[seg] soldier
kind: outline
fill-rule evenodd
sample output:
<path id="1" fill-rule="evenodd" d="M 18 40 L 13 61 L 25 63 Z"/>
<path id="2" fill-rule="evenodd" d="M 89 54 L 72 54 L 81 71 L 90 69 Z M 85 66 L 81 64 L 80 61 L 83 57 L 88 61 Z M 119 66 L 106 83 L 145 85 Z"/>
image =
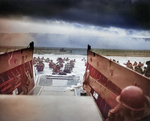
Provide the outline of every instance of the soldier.
<path id="1" fill-rule="evenodd" d="M 49 62 L 50 60 L 48 57 L 46 60 L 45 58 L 45 62 Z"/>
<path id="2" fill-rule="evenodd" d="M 37 70 L 39 71 L 43 71 L 45 65 L 44 64 L 42 60 L 40 60 L 37 66 Z"/>
<path id="3" fill-rule="evenodd" d="M 40 57 L 38 57 L 37 60 L 37 62 L 40 62 Z"/>
<path id="4" fill-rule="evenodd" d="M 138 66 L 141 67 L 144 65 L 143 63 L 139 62 Z"/>
<path id="5" fill-rule="evenodd" d="M 135 71 L 139 73 L 143 74 L 143 70 L 142 70 L 141 66 L 135 66 Z"/>
<path id="6" fill-rule="evenodd" d="M 119 104 L 113 109 L 110 110 L 108 114 L 108 119 L 107 117 L 106 121 L 149 121 L 150 119 L 150 98 L 146 96 L 144 96 L 142 89 L 136 86 L 127 86 L 127 87 L 123 89 L 119 97 L 118 95 L 116 99 Z"/>
<path id="7" fill-rule="evenodd" d="M 65 60 L 65 61 L 69 61 L 69 60 L 68 56 Z"/>
<path id="8" fill-rule="evenodd" d="M 127 63 L 124 63 L 125 66 L 126 64 L 126 66 L 131 63 L 129 59 Z"/>
<path id="9" fill-rule="evenodd" d="M 57 71 L 57 73 L 60 72 L 60 65 L 56 65 Z"/>
<path id="10" fill-rule="evenodd" d="M 145 71 L 145 76 L 150 77 L 150 61 L 147 61 L 146 63 L 147 67 Z"/>
<path id="11" fill-rule="evenodd" d="M 53 68 L 53 65 L 55 64 L 52 59 L 49 63 L 49 68 Z"/>
<path id="12" fill-rule="evenodd" d="M 68 64 L 65 64 L 64 72 L 69 73 L 71 73 L 72 69 L 71 71 L 71 67 L 70 63 L 66 63 Z"/>
<path id="13" fill-rule="evenodd" d="M 147 69 L 147 67 L 144 67 L 143 75 L 144 73 L 145 75 L 145 73 Z"/>
<path id="14" fill-rule="evenodd" d="M 35 56 L 33 59 L 33 64 L 36 64 L 37 62 L 37 58 Z"/>
<path id="15" fill-rule="evenodd" d="M 53 64 L 53 72 L 55 72 L 56 74 L 57 70 L 56 64 Z"/>
<path id="16" fill-rule="evenodd" d="M 117 62 L 115 61 L 117 60 L 113 59 L 114 62 Z"/>
<path id="17" fill-rule="evenodd" d="M 135 61 L 133 65 L 133 66 L 137 66 L 137 62 Z"/>
<path id="18" fill-rule="evenodd" d="M 74 68 L 74 62 L 75 61 L 71 60 L 70 61 L 71 68 Z"/>
<path id="19" fill-rule="evenodd" d="M 133 68 L 132 63 L 130 63 L 126 66 L 129 68 L 133 70 Z"/>
<path id="20" fill-rule="evenodd" d="M 133 69 L 132 63 L 131 63 L 129 59 L 128 62 L 125 64 L 123 65 L 126 65 L 128 68 Z"/>
<path id="21" fill-rule="evenodd" d="M 57 58 L 57 60 L 58 62 L 56 63 L 64 63 L 64 60 L 61 58 Z"/>
<path id="22" fill-rule="evenodd" d="M 44 60 L 45 60 L 43 56 L 41 59 Z"/>

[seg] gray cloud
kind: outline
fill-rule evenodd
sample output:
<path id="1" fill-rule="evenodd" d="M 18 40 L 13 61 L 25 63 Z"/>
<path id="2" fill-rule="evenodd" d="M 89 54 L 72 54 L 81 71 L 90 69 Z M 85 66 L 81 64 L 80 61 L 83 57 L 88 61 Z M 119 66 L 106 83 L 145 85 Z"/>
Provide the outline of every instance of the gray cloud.
<path id="1" fill-rule="evenodd" d="M 55 20 L 61 20 L 71 22 L 76 22 L 90 24 L 101 26 L 114 26 L 124 28 L 149 29 L 150 27 L 150 1 L 148 0 L 133 0 L 91 0 L 39 0 L 15 0 L 11 1 L 7 0 L 1 0 L 0 3 L 0 16 L 4 17 L 8 17 L 13 16 L 20 18 L 23 16 L 30 16 L 34 20 L 40 19 L 47 20 L 51 19 Z"/>
<path id="2" fill-rule="evenodd" d="M 29 44 L 29 42 L 33 41 L 35 42 L 35 46 L 48 47 L 58 47 L 79 48 L 86 48 L 89 43 L 93 48 L 112 49 L 150 49 L 150 44 L 147 38 L 150 38 L 150 32 L 144 30 L 126 29 L 114 27 L 107 27 L 97 26 L 86 24 L 76 23 L 72 23 L 63 21 L 53 20 L 41 21 L 37 21 L 33 22 L 30 18 L 31 17 L 26 17 L 25 16 L 23 20 L 7 19 L 0 19 L 0 34 L 1 32 L 0 38 L 1 40 L 0 45 L 17 46 L 25 46 Z"/>
<path id="3" fill-rule="evenodd" d="M 149 41 L 144 41 L 144 39 L 142 38 L 136 38 L 136 39 L 129 36 L 123 37 L 125 36 L 116 37 L 118 36 L 109 36 L 105 37 L 105 36 L 85 35 L 64 34 L 59 34 L 41 33 L 0 33 L 0 46 L 23 46 L 27 47 L 30 42 L 33 41 L 34 41 L 35 45 L 35 47 L 55 47 L 79 48 L 87 48 L 88 43 L 89 44 L 93 47 L 91 48 L 110 49 L 124 49 L 143 50 L 149 50 L 150 48 L 149 44 L 150 45 Z"/>
<path id="4" fill-rule="evenodd" d="M 30 42 L 34 40 L 35 39 L 31 37 L 33 36 L 29 36 L 31 35 L 27 33 L 0 33 L 0 46 L 8 46 L 6 47 L 11 46 L 22 46 L 27 47 L 28 46 Z"/>
<path id="5" fill-rule="evenodd" d="M 35 34 L 31 34 L 32 38 L 34 38 L 35 42 L 35 46 L 48 47 L 61 47 L 78 48 L 86 48 L 89 43 L 92 47 L 93 48 L 110 49 L 128 49 L 145 50 L 149 50 L 150 48 L 150 43 L 147 42 L 142 39 L 138 39 L 134 40 L 133 38 L 129 37 L 104 37 L 88 35 L 86 36 L 81 35 L 77 35 L 57 34 L 41 34 L 37 33 Z"/>

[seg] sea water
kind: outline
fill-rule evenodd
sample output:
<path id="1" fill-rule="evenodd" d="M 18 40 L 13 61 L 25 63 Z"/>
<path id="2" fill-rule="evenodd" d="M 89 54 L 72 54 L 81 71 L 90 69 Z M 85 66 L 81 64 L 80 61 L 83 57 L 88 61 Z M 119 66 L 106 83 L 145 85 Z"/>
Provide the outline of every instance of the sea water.
<path id="1" fill-rule="evenodd" d="M 81 84 L 83 80 L 83 76 L 85 72 L 86 67 L 85 64 L 87 57 L 86 55 L 80 55 L 74 54 L 76 55 L 70 54 L 59 54 L 61 55 L 57 54 L 35 54 L 32 56 L 36 57 L 40 57 L 40 58 L 44 57 L 45 59 L 48 58 L 51 60 L 53 60 L 53 62 L 57 62 L 57 58 L 60 58 L 60 56 L 63 60 L 63 58 L 67 58 L 67 56 L 70 60 L 74 60 L 75 58 L 75 65 L 73 69 L 71 74 L 74 75 L 75 75 L 80 77 L 80 82 Z M 126 65 L 124 65 L 125 62 L 126 64 L 129 59 L 131 63 L 134 63 L 136 61 L 137 63 L 141 62 L 145 65 L 143 66 L 146 66 L 146 61 L 149 61 L 150 59 L 150 57 L 132 57 L 116 56 L 103 56 L 105 57 L 112 60 L 115 59 L 115 60 L 120 62 L 118 63 L 122 66 L 126 67 Z M 43 71 L 42 72 L 38 72 L 36 71 L 38 70 L 34 69 L 35 71 L 33 72 L 37 74 L 35 75 L 42 75 L 40 74 L 48 75 L 52 75 L 52 69 L 49 68 L 49 63 L 44 62 L 45 66 Z"/>

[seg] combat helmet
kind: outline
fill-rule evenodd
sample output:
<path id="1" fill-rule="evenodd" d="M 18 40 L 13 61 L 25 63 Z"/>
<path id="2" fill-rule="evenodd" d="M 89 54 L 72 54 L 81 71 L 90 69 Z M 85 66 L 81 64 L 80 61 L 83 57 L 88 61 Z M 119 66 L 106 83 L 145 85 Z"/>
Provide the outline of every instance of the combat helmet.
<path id="1" fill-rule="evenodd" d="M 135 111 L 139 111 L 144 109 L 144 103 L 145 99 L 142 89 L 136 86 L 128 86 L 124 88 L 119 96 L 117 96 L 116 100 L 124 106 L 130 109 Z"/>

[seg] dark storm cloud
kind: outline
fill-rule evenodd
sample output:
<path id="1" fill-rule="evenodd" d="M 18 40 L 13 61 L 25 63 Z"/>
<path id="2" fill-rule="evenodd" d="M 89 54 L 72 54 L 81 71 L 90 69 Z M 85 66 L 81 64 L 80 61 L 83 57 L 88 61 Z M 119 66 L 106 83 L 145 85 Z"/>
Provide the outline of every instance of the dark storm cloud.
<path id="1" fill-rule="evenodd" d="M 70 3 L 68 0 L 62 0 L 64 1 L 60 0 L 10 0 L 12 1 L 8 0 L 1 0 L 0 3 L 1 15 L 30 15 L 34 17 L 38 16 L 41 17 L 39 16 L 48 17 L 54 15 L 52 14 L 57 14 L 57 12 L 59 12 L 64 9 L 68 7 Z"/>
<path id="2" fill-rule="evenodd" d="M 149 29 L 150 27 L 150 4 L 149 0 L 137 0 L 84 0 L 10 0 L 1 0 L 0 3 L 0 15 L 5 17 L 14 16 L 21 17 L 22 15 L 25 16 L 32 16 L 35 21 L 37 19 L 35 18 L 46 19 L 55 19 L 59 20 L 84 23 L 97 25 L 104 26 L 114 26 L 126 28 L 132 28 Z"/>

